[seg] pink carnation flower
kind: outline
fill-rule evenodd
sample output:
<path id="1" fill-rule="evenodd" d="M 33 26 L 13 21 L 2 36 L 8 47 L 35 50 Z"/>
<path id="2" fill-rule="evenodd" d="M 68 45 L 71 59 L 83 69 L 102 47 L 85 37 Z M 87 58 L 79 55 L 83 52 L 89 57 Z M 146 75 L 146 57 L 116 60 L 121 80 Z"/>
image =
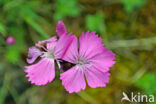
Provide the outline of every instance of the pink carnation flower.
<path id="1" fill-rule="evenodd" d="M 29 48 L 29 50 L 27 62 L 31 64 L 39 57 L 41 58 L 38 63 L 32 65 L 26 66 L 24 67 L 26 68 L 25 72 L 27 73 L 26 77 L 29 77 L 28 81 L 37 85 L 43 85 L 47 84 L 47 83 L 52 81 L 55 77 L 55 60 L 58 64 L 59 63 L 59 59 L 61 59 L 64 55 L 67 49 L 71 43 L 73 39 L 73 36 L 71 34 L 67 34 L 64 25 L 60 20 L 57 24 L 57 28 L 56 29 L 59 36 L 59 38 L 58 40 L 55 36 L 47 40 L 41 41 L 40 41 L 34 46 Z"/>
<path id="2" fill-rule="evenodd" d="M 95 33 L 96 32 L 89 32 L 85 33 L 82 33 L 82 34 L 79 39 L 79 41 L 75 36 L 72 43 L 65 54 L 63 58 L 63 60 L 67 61 L 76 65 L 60 75 L 60 79 L 62 80 L 62 83 L 66 90 L 70 93 L 75 92 L 79 92 L 81 89 L 84 90 L 86 86 L 86 82 L 87 80 L 88 85 L 93 88 L 100 87 L 104 87 L 107 85 L 105 84 L 109 82 L 109 68 L 115 63 L 114 58 L 115 60 L 115 55 L 112 51 L 108 51 L 107 48 L 104 47 L 102 43 L 102 39 L 98 37 Z M 86 81 L 85 80 L 86 77 Z"/>
<path id="3" fill-rule="evenodd" d="M 30 64 L 34 63 L 34 61 L 40 57 L 40 59 L 38 63 L 28 66 L 24 67 L 26 68 L 25 72 L 28 74 L 25 76 L 29 77 L 29 81 L 37 85 L 44 85 L 52 81 L 55 77 L 55 71 L 60 71 L 61 69 L 65 71 L 61 75 L 60 73 L 60 78 L 62 81 L 62 83 L 65 88 L 69 93 L 78 92 L 82 89 L 83 90 L 84 90 L 86 86 L 86 81 L 91 88 L 101 87 L 105 87 L 107 85 L 105 84 L 109 82 L 109 68 L 112 67 L 115 62 L 114 59 L 115 59 L 115 55 L 112 51 L 108 51 L 104 46 L 102 43 L 102 39 L 100 38 L 93 32 L 82 33 L 82 34 L 78 40 L 76 36 L 72 36 L 72 34 L 67 34 L 65 26 L 62 21 L 58 21 L 56 31 L 59 37 L 59 39 L 55 36 L 47 40 L 41 41 L 40 41 L 34 46 L 29 48 L 29 50 L 27 62 Z M 55 63 L 56 61 L 60 69 L 59 70 L 55 70 Z"/>

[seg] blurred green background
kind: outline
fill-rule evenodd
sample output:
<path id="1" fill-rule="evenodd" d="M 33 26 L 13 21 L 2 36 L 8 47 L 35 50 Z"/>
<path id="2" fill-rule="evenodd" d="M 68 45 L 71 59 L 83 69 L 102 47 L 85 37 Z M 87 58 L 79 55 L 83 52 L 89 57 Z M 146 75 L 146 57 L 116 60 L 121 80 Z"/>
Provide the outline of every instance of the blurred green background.
<path id="1" fill-rule="evenodd" d="M 136 93 L 156 95 L 156 0 L 0 0 L 0 104 L 121 104 L 122 92 L 129 94 L 132 92 Z M 111 69 L 110 83 L 104 88 L 97 88 L 93 89 L 87 86 L 86 90 L 78 93 L 68 94 L 62 85 L 58 75 L 53 82 L 48 84 L 45 86 L 38 86 L 32 85 L 28 82 L 24 72 L 24 66 L 27 65 L 26 60 L 29 47 L 34 45 L 39 40 L 43 40 L 55 35 L 56 24 L 58 20 L 62 20 L 65 24 L 67 28 L 67 31 L 80 36 L 82 31 L 96 31 L 103 39 L 103 44 L 116 54 L 116 64 Z M 12 45 L 6 44 L 5 39 L 3 39 L 8 36 L 15 37 L 16 43 Z M 156 104 L 156 103 L 139 103 L 142 104 Z M 133 103 L 123 102 L 125 104 L 131 104 Z"/>

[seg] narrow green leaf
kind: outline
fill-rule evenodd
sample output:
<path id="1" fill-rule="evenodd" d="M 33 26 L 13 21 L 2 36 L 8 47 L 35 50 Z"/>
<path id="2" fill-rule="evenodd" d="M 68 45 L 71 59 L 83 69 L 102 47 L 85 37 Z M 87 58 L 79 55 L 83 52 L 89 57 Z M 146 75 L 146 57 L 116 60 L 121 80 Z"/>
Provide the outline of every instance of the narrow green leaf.
<path id="1" fill-rule="evenodd" d="M 41 36 L 45 39 L 49 38 L 50 36 L 42 30 L 40 26 L 33 20 L 27 17 L 25 17 L 25 21 L 37 31 Z"/>
<path id="2" fill-rule="evenodd" d="M 0 89 L 0 104 L 4 104 L 5 99 L 7 95 L 8 91 L 7 87 L 9 83 L 9 80 L 7 75 L 6 74 L 3 82 L 3 85 Z"/>
<path id="3" fill-rule="evenodd" d="M 81 98 L 85 100 L 91 104 L 99 104 L 96 100 L 89 95 L 83 91 L 82 91 L 78 93 L 77 93 Z"/>
<path id="4" fill-rule="evenodd" d="M 6 28 L 1 22 L 0 24 L 0 32 L 4 37 L 6 34 Z"/>

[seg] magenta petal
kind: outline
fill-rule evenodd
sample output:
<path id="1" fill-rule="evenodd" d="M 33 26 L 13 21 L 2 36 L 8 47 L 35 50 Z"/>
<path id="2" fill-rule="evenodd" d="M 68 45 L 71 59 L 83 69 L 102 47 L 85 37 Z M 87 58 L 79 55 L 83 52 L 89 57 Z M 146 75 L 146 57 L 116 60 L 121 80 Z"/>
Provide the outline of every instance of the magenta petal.
<path id="1" fill-rule="evenodd" d="M 29 77 L 28 81 L 30 81 L 30 82 L 35 84 L 36 85 L 43 85 L 47 84 L 47 83 L 52 81 L 54 79 L 55 75 L 54 64 L 54 60 L 50 60 L 45 58 L 43 59 L 42 59 L 37 63 L 33 65 L 28 66 L 24 67 L 26 68 L 25 72 L 27 73 L 26 77 Z"/>
<path id="2" fill-rule="evenodd" d="M 46 40 L 43 41 L 46 43 L 52 43 L 57 41 L 57 37 L 55 36 L 52 37 Z"/>
<path id="3" fill-rule="evenodd" d="M 104 52 L 98 55 L 97 55 L 91 59 L 91 64 L 92 64 L 98 69 L 104 72 L 108 71 L 110 67 L 112 67 L 115 63 L 114 58 L 115 60 L 115 54 L 111 51 L 109 51 L 105 50 Z"/>
<path id="4" fill-rule="evenodd" d="M 63 34 L 59 39 L 54 49 L 55 58 L 58 59 L 58 58 L 62 58 L 62 55 L 63 57 L 69 47 L 73 40 L 73 36 L 74 37 L 72 34 Z"/>
<path id="5" fill-rule="evenodd" d="M 76 62 L 78 58 L 78 41 L 76 36 L 74 36 L 74 38 L 70 45 L 69 45 L 67 50 L 62 58 L 64 60 L 72 63 L 76 63 Z"/>
<path id="6" fill-rule="evenodd" d="M 62 21 L 58 21 L 56 29 L 56 31 L 59 37 L 64 34 L 66 33 L 66 28 L 63 22 Z"/>
<path id="7" fill-rule="evenodd" d="M 56 41 L 54 37 L 53 41 L 51 37 L 51 39 L 50 42 L 47 42 L 47 46 L 46 44 L 48 50 L 54 50 L 54 46 L 55 47 L 57 43 L 57 39 Z"/>
<path id="8" fill-rule="evenodd" d="M 106 48 L 105 49 L 102 43 L 102 39 L 98 37 L 99 36 L 94 33 L 96 32 L 90 32 L 92 33 L 88 32 L 84 34 L 83 32 L 79 39 L 80 45 L 80 51 L 79 52 L 81 57 L 84 57 L 85 59 L 89 59 L 93 57 L 98 54 L 99 54 L 105 50 Z"/>
<path id="9" fill-rule="evenodd" d="M 34 47 L 30 47 L 29 50 L 27 61 L 29 64 L 33 63 L 41 54 L 40 50 Z"/>
<path id="10" fill-rule="evenodd" d="M 88 83 L 88 85 L 92 88 L 101 87 L 105 87 L 106 85 L 107 82 L 108 84 L 109 80 L 109 75 L 111 75 L 107 72 L 103 72 L 99 70 L 98 70 L 94 67 L 93 67 L 86 69 L 85 72 L 86 79 Z"/>
<path id="11" fill-rule="evenodd" d="M 82 89 L 83 91 L 85 89 L 86 85 L 84 77 L 84 74 L 82 70 L 79 70 L 75 67 L 72 68 L 65 72 L 60 75 L 60 79 L 62 80 L 62 83 L 65 88 L 69 93 L 78 92 Z"/>
<path id="12" fill-rule="evenodd" d="M 43 45 L 43 44 L 48 43 L 52 43 L 57 41 L 57 40 L 56 36 L 54 36 L 46 40 L 40 41 L 39 42 L 35 44 L 35 46 L 40 47 L 44 46 Z"/>

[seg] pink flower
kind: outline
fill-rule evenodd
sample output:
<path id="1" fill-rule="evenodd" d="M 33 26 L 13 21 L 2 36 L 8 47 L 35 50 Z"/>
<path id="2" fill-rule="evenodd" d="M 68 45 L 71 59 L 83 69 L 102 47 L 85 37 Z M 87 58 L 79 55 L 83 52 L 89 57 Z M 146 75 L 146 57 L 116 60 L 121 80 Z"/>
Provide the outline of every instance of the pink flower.
<path id="1" fill-rule="evenodd" d="M 56 31 L 57 33 L 59 38 L 55 37 L 55 36 L 47 40 L 41 41 L 40 41 L 34 46 L 29 48 L 29 51 L 27 61 L 30 64 L 34 63 L 36 59 L 40 58 L 39 62 L 35 64 L 24 67 L 26 68 L 25 72 L 27 73 L 26 77 L 29 77 L 29 81 L 37 85 L 44 85 L 54 80 L 55 76 L 55 71 L 60 71 L 62 68 L 65 72 L 64 71 L 61 75 L 60 73 L 60 78 L 62 81 L 62 83 L 65 88 L 69 93 L 78 92 L 82 89 L 83 91 L 86 87 L 86 81 L 91 88 L 101 87 L 105 87 L 106 85 L 109 81 L 109 68 L 113 66 L 115 63 L 114 58 L 115 60 L 115 55 L 112 51 L 108 51 L 104 46 L 102 43 L 102 39 L 100 38 L 93 32 L 82 33 L 82 34 L 79 39 L 71 34 L 67 34 L 65 26 L 62 21 L 58 21 Z M 55 63 L 56 61 L 60 69 L 59 70 L 55 70 Z"/>
<path id="2" fill-rule="evenodd" d="M 53 80 L 54 80 L 55 76 L 55 60 L 58 64 L 59 63 L 59 59 L 61 59 L 64 55 L 67 49 L 71 43 L 73 39 L 73 36 L 71 34 L 67 34 L 66 31 L 67 30 L 62 31 L 62 25 L 64 29 L 65 29 L 64 24 L 60 21 L 59 20 L 57 27 L 57 33 L 59 34 L 59 38 L 58 40 L 55 36 L 47 40 L 41 41 L 38 42 L 34 47 L 30 47 L 29 50 L 27 62 L 31 64 L 38 58 L 40 57 L 41 58 L 38 63 L 32 65 L 26 66 L 24 67 L 26 68 L 25 72 L 27 73 L 26 77 L 29 77 L 28 81 L 37 85 L 44 85 Z"/>
<path id="3" fill-rule="evenodd" d="M 85 33 L 82 33 L 82 34 L 79 39 L 79 43 L 78 40 L 75 36 L 72 43 L 68 49 L 66 53 L 63 58 L 63 60 L 67 61 L 76 65 L 60 75 L 60 79 L 62 80 L 62 83 L 66 90 L 70 93 L 75 92 L 79 92 L 81 89 L 84 90 L 86 86 L 85 77 L 89 86 L 93 88 L 100 87 L 104 87 L 107 85 L 105 84 L 109 82 L 109 68 L 115 63 L 114 58 L 115 60 L 115 55 L 112 51 L 108 51 L 107 48 L 104 47 L 102 43 L 102 39 L 98 37 L 95 33 L 96 32 L 89 32 Z"/>
<path id="4" fill-rule="evenodd" d="M 15 41 L 14 37 L 9 36 L 9 37 L 6 38 L 6 43 L 9 45 L 11 45 L 15 43 Z"/>

